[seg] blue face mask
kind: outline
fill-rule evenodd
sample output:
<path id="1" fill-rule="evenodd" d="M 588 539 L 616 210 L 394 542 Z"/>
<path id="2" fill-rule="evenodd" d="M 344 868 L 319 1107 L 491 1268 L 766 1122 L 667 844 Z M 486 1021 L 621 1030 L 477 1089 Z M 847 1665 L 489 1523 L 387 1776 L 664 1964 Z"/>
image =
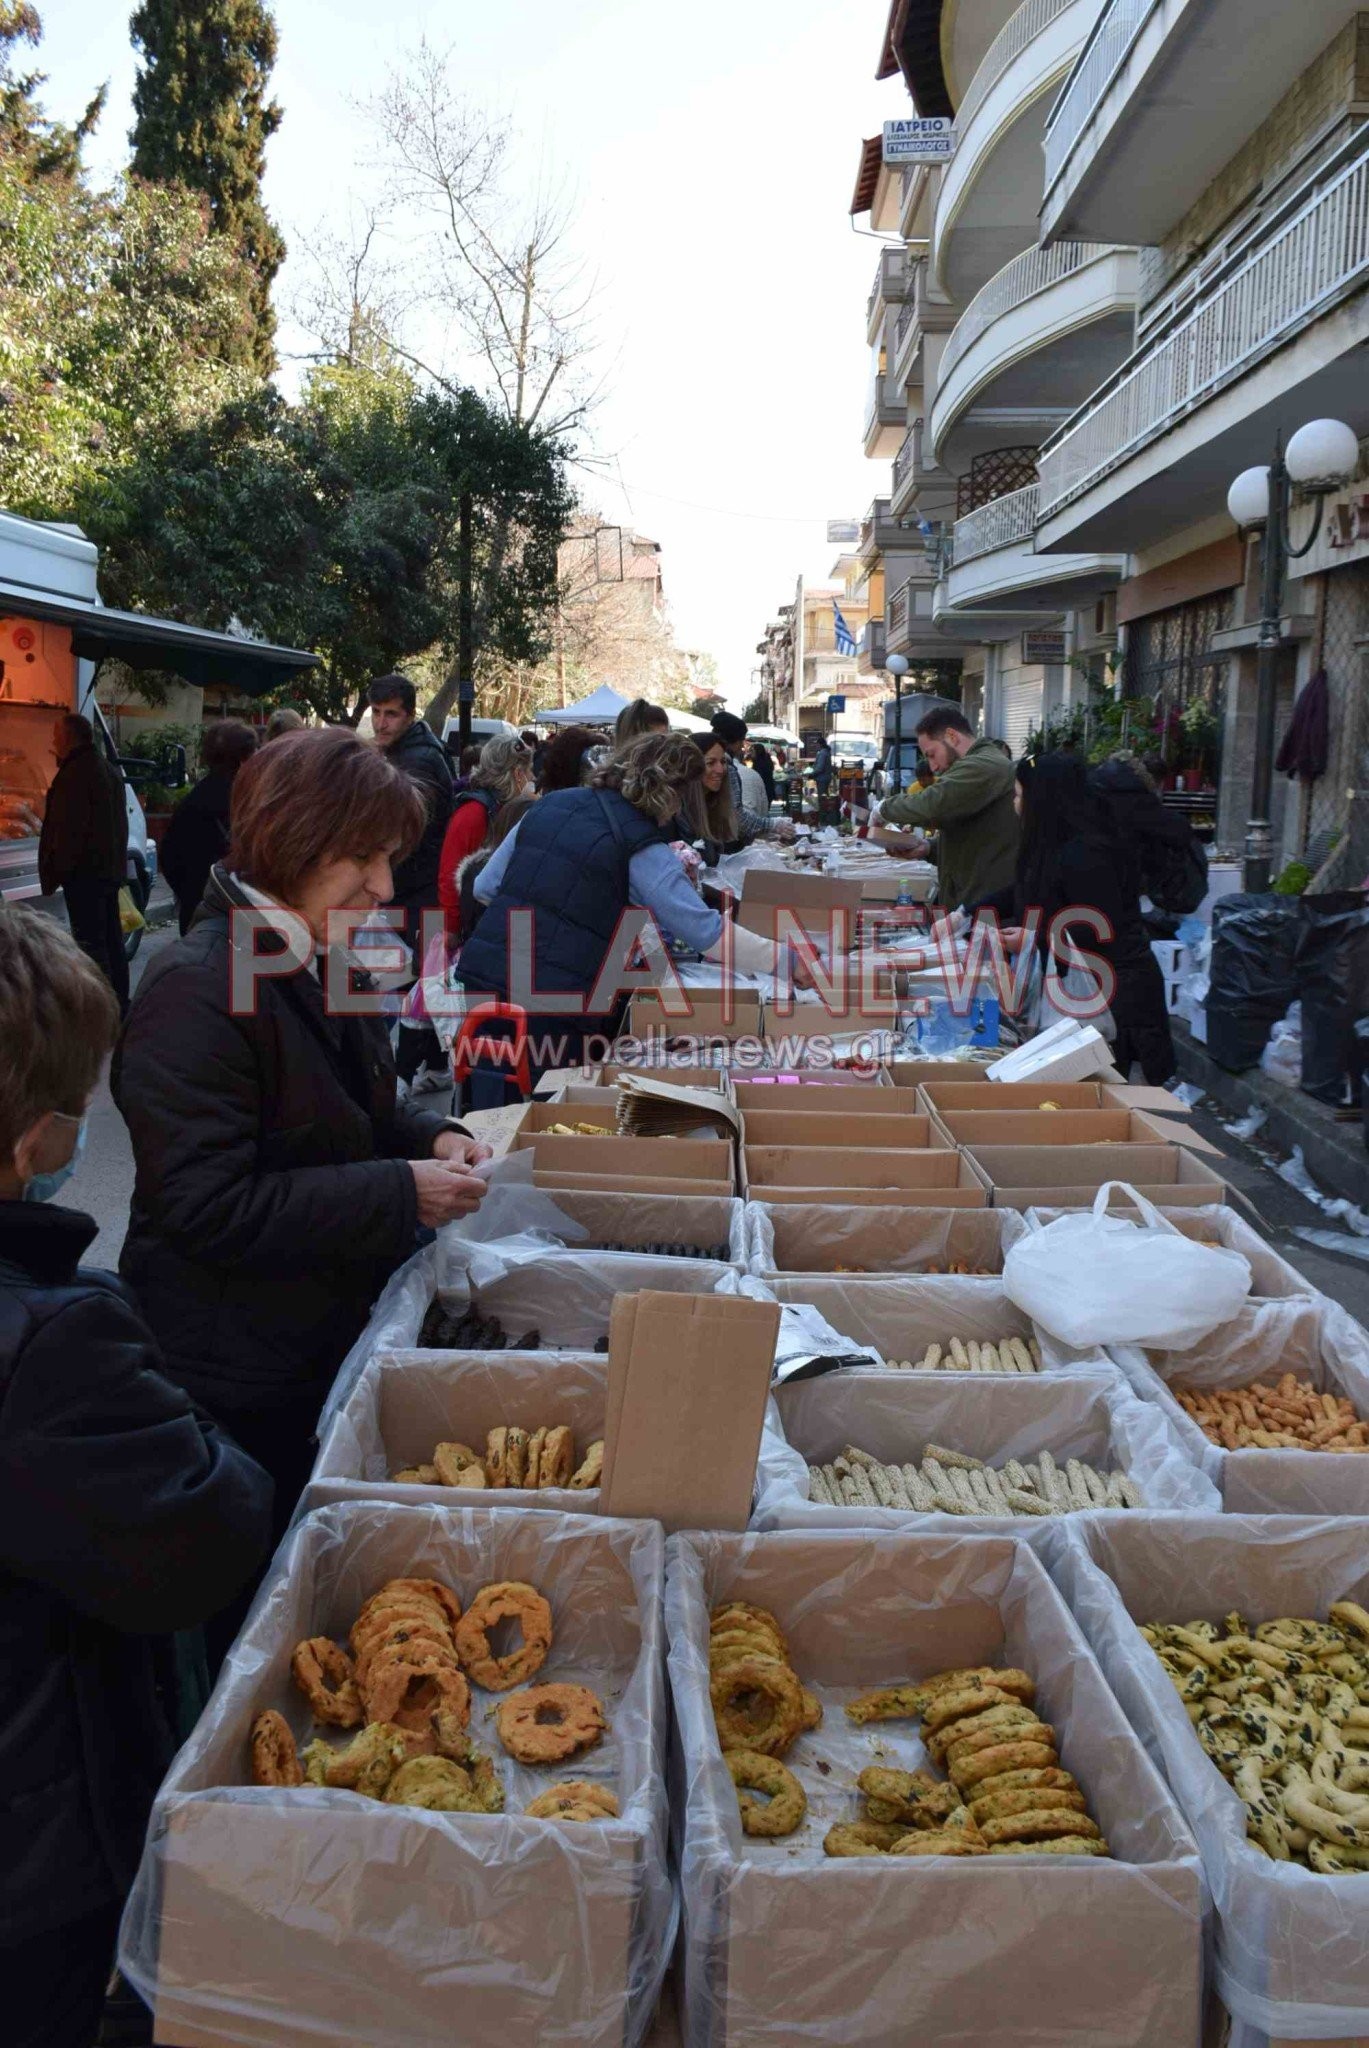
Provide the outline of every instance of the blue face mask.
<path id="1" fill-rule="evenodd" d="M 77 1134 L 71 1157 L 66 1164 L 49 1172 L 34 1175 L 25 1183 L 22 1193 L 22 1201 L 38 1203 L 50 1201 L 70 1179 L 85 1150 L 86 1136 L 86 1120 L 84 1116 L 78 1119 L 56 1113 L 58 1121 L 77 1124 Z"/>

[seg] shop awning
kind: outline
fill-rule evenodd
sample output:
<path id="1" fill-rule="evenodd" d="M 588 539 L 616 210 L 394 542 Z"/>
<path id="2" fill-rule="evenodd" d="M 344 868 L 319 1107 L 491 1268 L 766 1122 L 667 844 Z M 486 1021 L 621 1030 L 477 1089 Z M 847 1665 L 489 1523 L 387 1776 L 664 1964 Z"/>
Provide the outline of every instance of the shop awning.
<path id="1" fill-rule="evenodd" d="M 75 655 L 97 662 L 115 658 L 138 670 L 167 670 L 194 685 L 226 686 L 244 694 L 261 695 L 318 665 L 318 655 L 148 615 L 127 612 L 70 597 L 58 597 L 0 579 L 0 616 L 31 618 L 69 626 Z"/>

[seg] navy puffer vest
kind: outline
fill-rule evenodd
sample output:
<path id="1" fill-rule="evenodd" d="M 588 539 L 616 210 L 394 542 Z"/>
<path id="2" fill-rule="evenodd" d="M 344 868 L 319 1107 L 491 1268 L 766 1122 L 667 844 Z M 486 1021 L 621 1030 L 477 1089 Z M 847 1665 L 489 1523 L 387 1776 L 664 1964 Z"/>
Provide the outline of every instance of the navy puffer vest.
<path id="1" fill-rule="evenodd" d="M 509 995 L 508 922 L 510 910 L 529 908 L 534 912 L 533 987 L 541 994 L 565 992 L 583 995 L 593 988 L 629 897 L 629 864 L 633 854 L 666 838 L 661 829 L 614 790 L 579 788 L 546 795 L 521 820 L 503 883 L 460 952 L 460 979 L 468 990 Z"/>

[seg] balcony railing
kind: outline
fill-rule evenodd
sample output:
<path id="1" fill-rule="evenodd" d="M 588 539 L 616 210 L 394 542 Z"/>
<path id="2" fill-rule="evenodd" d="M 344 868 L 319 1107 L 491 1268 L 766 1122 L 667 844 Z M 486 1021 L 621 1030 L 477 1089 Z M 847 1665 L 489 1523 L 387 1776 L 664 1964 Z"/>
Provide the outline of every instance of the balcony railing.
<path id="1" fill-rule="evenodd" d="M 1079 137 L 1129 53 L 1142 27 L 1158 5 L 1160 0 L 1109 0 L 1094 26 L 1048 118 L 1045 140 L 1045 189 L 1049 193 Z"/>
<path id="2" fill-rule="evenodd" d="M 941 361 L 937 382 L 944 387 L 968 350 L 997 319 L 1110 251 L 1109 245 L 1086 243 L 1062 243 L 1048 249 L 1032 248 L 1017 256 L 983 286 L 965 310 L 948 339 Z"/>
<path id="3" fill-rule="evenodd" d="M 1033 485 L 991 501 L 954 523 L 954 561 L 957 566 L 1004 547 L 1030 542 L 1037 522 L 1040 485 Z"/>
<path id="4" fill-rule="evenodd" d="M 887 301 L 897 301 L 907 289 L 909 278 L 909 267 L 905 249 L 899 248 L 883 250 L 867 302 L 867 320 L 873 315 L 876 304 L 881 296 Z"/>
<path id="5" fill-rule="evenodd" d="M 1073 4 L 1073 0 L 1024 0 L 997 35 L 977 69 L 956 115 L 955 132 L 957 139 L 965 133 L 979 108 L 994 86 L 1024 49 L 1059 15 Z"/>
<path id="6" fill-rule="evenodd" d="M 858 658 L 868 661 L 873 668 L 882 668 L 886 651 L 886 633 L 884 620 L 871 620 L 863 630 L 858 643 Z"/>
<path id="7" fill-rule="evenodd" d="M 1238 377 L 1367 278 L 1369 271 L 1369 143 L 1362 154 L 1311 197 L 1296 204 L 1284 224 L 1209 286 L 1201 304 L 1129 361 L 1043 449 L 1040 460 L 1041 514 L 1046 518 Z"/>
<path id="8" fill-rule="evenodd" d="M 895 496 L 907 480 L 918 458 L 924 423 L 920 418 L 912 424 L 894 459 L 893 466 L 893 491 Z"/>
<path id="9" fill-rule="evenodd" d="M 897 589 L 889 598 L 886 617 L 886 634 L 890 642 L 906 637 L 909 607 L 909 592 L 906 584 Z"/>

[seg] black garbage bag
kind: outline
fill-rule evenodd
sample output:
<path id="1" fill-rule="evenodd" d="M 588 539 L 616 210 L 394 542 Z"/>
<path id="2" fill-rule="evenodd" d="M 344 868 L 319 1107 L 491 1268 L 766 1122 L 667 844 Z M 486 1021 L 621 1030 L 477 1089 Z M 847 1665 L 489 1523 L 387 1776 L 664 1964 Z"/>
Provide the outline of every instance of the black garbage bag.
<path id="1" fill-rule="evenodd" d="M 1352 1075 L 1358 1075 L 1354 1028 L 1356 1019 L 1369 1014 L 1369 901 L 1361 890 L 1304 896 L 1295 965 L 1302 1010 L 1302 1092 L 1333 1106 L 1343 1104 Z"/>
<path id="2" fill-rule="evenodd" d="M 1363 1016 L 1356 1019 L 1354 1027 L 1356 1070 L 1365 1147 L 1369 1150 L 1369 1016 Z"/>
<path id="3" fill-rule="evenodd" d="M 1240 1072 L 1257 1065 L 1273 1028 L 1300 993 L 1295 962 L 1301 919 L 1301 900 L 1283 896 L 1233 894 L 1218 899 L 1213 908 L 1212 947 L 1207 1005 L 1207 1050 L 1212 1060 L 1229 1071 Z"/>

